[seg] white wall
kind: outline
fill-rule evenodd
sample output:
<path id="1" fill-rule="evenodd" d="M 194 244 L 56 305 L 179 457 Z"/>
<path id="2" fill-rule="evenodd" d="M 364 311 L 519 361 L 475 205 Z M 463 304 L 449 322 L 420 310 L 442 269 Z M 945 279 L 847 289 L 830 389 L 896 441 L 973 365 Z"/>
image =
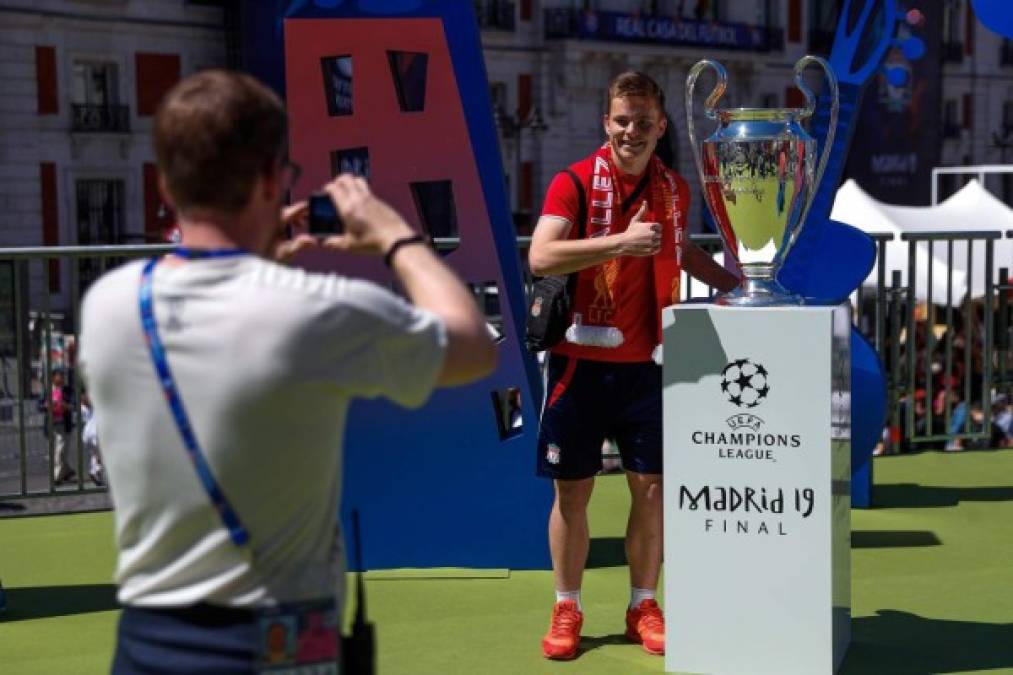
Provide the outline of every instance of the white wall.
<path id="1" fill-rule="evenodd" d="M 150 136 L 151 118 L 137 116 L 134 55 L 138 52 L 180 54 L 183 77 L 198 68 L 226 63 L 221 11 L 213 8 L 195 6 L 180 0 L 112 0 L 105 2 L 75 2 L 64 0 L 38 0 L 17 5 L 30 8 L 21 12 L 0 4 L 0 72 L 4 93 L 0 100 L 0 233 L 0 246 L 37 246 L 43 244 L 40 174 L 40 162 L 52 162 L 56 165 L 59 242 L 65 245 L 77 243 L 77 225 L 75 181 L 81 178 L 123 179 L 125 188 L 126 232 L 141 234 L 144 229 L 143 163 L 153 161 Z M 119 102 L 130 108 L 130 133 L 93 133 L 71 132 L 72 64 L 77 57 L 113 62 L 118 66 Z M 35 46 L 55 48 L 58 115 L 38 115 Z M 33 265 L 32 288 L 41 288 L 42 267 Z M 68 285 L 64 277 L 62 298 L 54 298 L 54 308 L 66 302 Z"/>

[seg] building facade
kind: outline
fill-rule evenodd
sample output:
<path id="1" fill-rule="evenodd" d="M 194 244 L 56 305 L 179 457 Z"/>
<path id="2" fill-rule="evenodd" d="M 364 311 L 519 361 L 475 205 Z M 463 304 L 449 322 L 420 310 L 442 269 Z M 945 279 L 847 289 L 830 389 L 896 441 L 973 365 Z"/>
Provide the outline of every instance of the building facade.
<path id="1" fill-rule="evenodd" d="M 1000 37 L 980 24 L 973 15 L 969 1 L 959 2 L 950 1 L 944 4 L 942 86 L 942 139 L 940 166 L 977 165 L 1005 165 L 1013 163 L 1013 41 Z M 1006 174 L 987 179 L 989 190 L 1009 205 L 1013 205 L 1013 176 Z M 962 183 L 959 176 L 946 176 L 941 179 L 940 192 L 943 196 L 954 193 Z"/>
<path id="2" fill-rule="evenodd" d="M 721 104 L 781 106 L 792 80 L 791 66 L 805 52 L 802 42 L 785 42 L 786 1 L 742 0 L 735 2 L 704 2 L 686 1 L 624 2 L 619 0 L 576 3 L 563 0 L 521 0 L 517 2 L 479 1 L 479 16 L 496 17 L 483 27 L 483 47 L 500 134 L 511 202 L 520 233 L 528 233 L 540 207 L 547 184 L 556 172 L 589 153 L 603 142 L 604 89 L 614 76 L 627 69 L 643 70 L 664 88 L 671 132 L 666 142 L 676 169 L 695 186 L 697 181 L 685 123 L 685 81 L 689 68 L 704 56 L 721 61 L 729 71 L 729 89 Z M 704 78 L 697 92 L 703 99 L 708 80 Z M 702 130 L 711 128 L 701 118 Z M 699 203 L 694 220 L 699 223 Z M 502 21 L 503 14 L 514 21 Z"/>
<path id="3" fill-rule="evenodd" d="M 4 95 L 0 101 L 0 247 L 124 244 L 162 241 L 173 216 L 159 198 L 151 137 L 152 117 L 163 94 L 184 75 L 209 67 L 226 65 L 230 60 L 229 15 L 220 4 L 174 0 L 0 0 L 0 71 L 3 75 Z M 76 297 L 103 269 L 96 259 L 16 265 L 13 260 L 0 261 L 0 358 L 5 366 L 16 351 L 18 325 L 24 326 L 27 353 L 38 354 L 43 334 L 48 335 L 53 353 L 67 346 L 62 336 L 74 332 Z"/>
<path id="4" fill-rule="evenodd" d="M 690 67 L 703 57 L 719 60 L 728 70 L 729 86 L 720 106 L 800 106 L 801 94 L 793 85 L 792 67 L 803 54 L 828 55 L 843 2 L 839 0 L 477 0 L 493 102 L 497 109 L 505 171 L 518 230 L 527 233 L 538 214 L 546 186 L 555 172 L 593 150 L 602 140 L 603 90 L 613 76 L 628 68 L 643 70 L 656 79 L 666 92 L 674 166 L 700 195 L 686 128 L 685 83 Z M 978 23 L 969 0 L 940 0 L 931 3 L 899 1 L 902 11 L 924 5 L 928 21 L 942 21 L 942 67 L 935 70 L 940 81 L 942 130 L 937 135 L 934 162 L 942 165 L 1005 164 L 1013 160 L 1013 45 Z M 698 84 L 695 121 L 700 135 L 713 128 L 700 112 L 712 80 L 703 77 Z M 986 187 L 1009 204 L 1013 204 L 1010 179 L 994 176 Z M 943 178 L 939 193 L 943 198 L 962 186 L 962 177 Z M 705 219 L 698 197 L 691 218 L 696 231 Z"/>
<path id="5" fill-rule="evenodd" d="M 179 78 L 203 68 L 242 64 L 239 29 L 242 2 L 173 0 L 0 0 L 0 67 L 5 75 L 5 96 L 0 104 L 0 246 L 63 245 L 159 241 L 172 216 L 159 199 L 150 138 L 152 115 L 161 96 Z M 729 84 L 722 106 L 798 106 L 800 94 L 792 85 L 792 66 L 802 54 L 828 52 L 841 1 L 833 0 L 475 0 L 511 206 L 520 234 L 529 233 L 552 175 L 602 143 L 603 90 L 613 76 L 629 67 L 647 71 L 665 88 L 671 131 L 667 144 L 675 166 L 696 189 L 696 171 L 686 131 L 684 90 L 687 71 L 700 57 L 716 58 L 728 68 Z M 969 0 L 940 0 L 944 9 L 941 125 L 938 157 L 942 165 L 1002 163 L 1013 161 L 1013 46 L 976 22 Z M 1010 203 L 1010 186 L 997 177 L 989 188 Z M 50 268 L 50 286 L 59 290 L 67 275 Z M 691 219 L 696 230 L 703 219 L 698 198 Z M 696 106 L 701 135 L 711 128 Z M 960 186 L 956 178 L 941 188 L 944 196 Z M 705 98 L 710 80 L 703 78 L 697 92 Z"/>
<path id="6" fill-rule="evenodd" d="M 36 0 L 31 3 L 6 0 L 0 4 L 0 66 L 5 76 L 5 95 L 0 106 L 0 205 L 0 246 L 43 246 L 157 242 L 172 217 L 159 198 L 151 138 L 152 117 L 163 94 L 184 75 L 209 67 L 223 65 L 228 61 L 225 14 L 219 6 L 174 0 L 116 0 L 96 1 Z M 67 269 L 52 264 L 48 272 L 51 292 L 61 295 L 67 286 Z"/>

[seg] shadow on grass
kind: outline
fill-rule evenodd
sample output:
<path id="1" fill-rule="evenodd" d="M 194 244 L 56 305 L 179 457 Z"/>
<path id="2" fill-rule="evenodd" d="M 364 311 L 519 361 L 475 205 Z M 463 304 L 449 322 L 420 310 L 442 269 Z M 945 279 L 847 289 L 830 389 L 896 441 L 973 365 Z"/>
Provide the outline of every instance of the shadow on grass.
<path id="1" fill-rule="evenodd" d="M 921 547 L 942 545 L 940 541 L 932 531 L 857 530 L 851 533 L 851 549 Z M 590 540 L 586 569 L 594 569 L 624 566 L 628 564 L 625 552 L 623 537 L 598 537 Z"/>
<path id="2" fill-rule="evenodd" d="M 594 569 L 612 567 L 625 566 L 627 562 L 624 545 L 625 539 L 621 537 L 591 537 L 586 569 Z"/>
<path id="3" fill-rule="evenodd" d="M 888 461 L 899 460 L 905 457 L 931 453 L 941 455 L 964 455 L 970 453 L 996 453 L 1007 452 L 1011 448 L 1002 448 L 970 447 L 955 451 L 946 451 L 941 445 L 937 446 L 932 443 L 925 444 L 915 444 L 905 452 L 882 455 L 876 457 L 877 461 Z"/>
<path id="4" fill-rule="evenodd" d="M 881 530 L 856 530 L 851 533 L 851 549 L 920 547 L 941 545 L 941 542 L 932 531 L 903 531 Z"/>
<path id="5" fill-rule="evenodd" d="M 593 636 L 581 635 L 580 642 L 579 655 L 604 646 L 617 645 L 628 645 L 633 644 L 626 638 L 624 634 L 611 634 L 609 635 Z"/>
<path id="6" fill-rule="evenodd" d="M 912 483 L 876 485 L 873 489 L 872 500 L 874 508 L 901 508 L 946 507 L 955 506 L 962 501 L 990 502 L 1013 501 L 1013 486 L 977 487 L 956 487 L 924 486 Z"/>
<path id="7" fill-rule="evenodd" d="M 855 618 L 852 622 L 852 642 L 840 673 L 844 675 L 924 675 L 1005 669 L 1013 669 L 1013 623 L 1003 624 L 979 623 L 926 618 L 910 613 L 892 610 L 879 610 L 875 616 Z"/>
<path id="8" fill-rule="evenodd" d="M 6 588 L 7 608 L 6 612 L 0 616 L 0 624 L 17 621 L 115 610 L 121 608 L 116 599 L 116 586 L 111 584 L 92 584 L 87 585 L 11 588 Z"/>

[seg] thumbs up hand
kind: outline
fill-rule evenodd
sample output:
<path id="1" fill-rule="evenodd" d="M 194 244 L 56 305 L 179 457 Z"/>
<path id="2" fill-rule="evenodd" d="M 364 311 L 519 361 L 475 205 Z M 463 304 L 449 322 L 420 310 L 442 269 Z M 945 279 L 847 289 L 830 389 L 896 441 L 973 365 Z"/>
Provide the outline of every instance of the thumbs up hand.
<path id="1" fill-rule="evenodd" d="M 632 219 L 626 231 L 618 235 L 623 237 L 622 248 L 622 255 L 641 257 L 650 256 L 661 250 L 661 225 L 656 222 L 643 220 L 647 212 L 647 203 L 645 199 Z"/>

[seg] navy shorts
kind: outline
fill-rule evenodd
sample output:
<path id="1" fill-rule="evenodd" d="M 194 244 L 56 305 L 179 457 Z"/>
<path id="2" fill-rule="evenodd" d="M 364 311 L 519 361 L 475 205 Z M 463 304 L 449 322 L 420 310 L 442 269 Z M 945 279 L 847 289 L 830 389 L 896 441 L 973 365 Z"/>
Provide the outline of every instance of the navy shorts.
<path id="1" fill-rule="evenodd" d="M 337 633 L 337 615 L 333 602 L 305 602 L 303 615 L 294 616 L 283 611 L 289 604 L 257 611 L 217 606 L 203 603 L 191 607 L 161 608 L 124 607 L 119 624 L 111 675 L 243 675 L 268 672 L 277 673 L 319 674 L 339 672 L 340 639 Z"/>
<path id="2" fill-rule="evenodd" d="M 537 475 L 558 479 L 571 480 L 591 477 L 602 470 L 602 445 L 607 437 L 616 440 L 625 470 L 656 475 L 662 473 L 662 394 L 661 367 L 652 362 L 616 363 L 585 360 L 550 354 L 547 366 L 546 399 L 542 414 L 537 450 Z"/>
<path id="3" fill-rule="evenodd" d="M 200 604 L 192 607 L 151 609 L 125 606 L 119 620 L 117 644 L 112 669 L 112 675 L 138 675 L 150 673 L 179 674 L 252 674 L 257 651 L 257 635 L 256 616 L 252 611 Z"/>

